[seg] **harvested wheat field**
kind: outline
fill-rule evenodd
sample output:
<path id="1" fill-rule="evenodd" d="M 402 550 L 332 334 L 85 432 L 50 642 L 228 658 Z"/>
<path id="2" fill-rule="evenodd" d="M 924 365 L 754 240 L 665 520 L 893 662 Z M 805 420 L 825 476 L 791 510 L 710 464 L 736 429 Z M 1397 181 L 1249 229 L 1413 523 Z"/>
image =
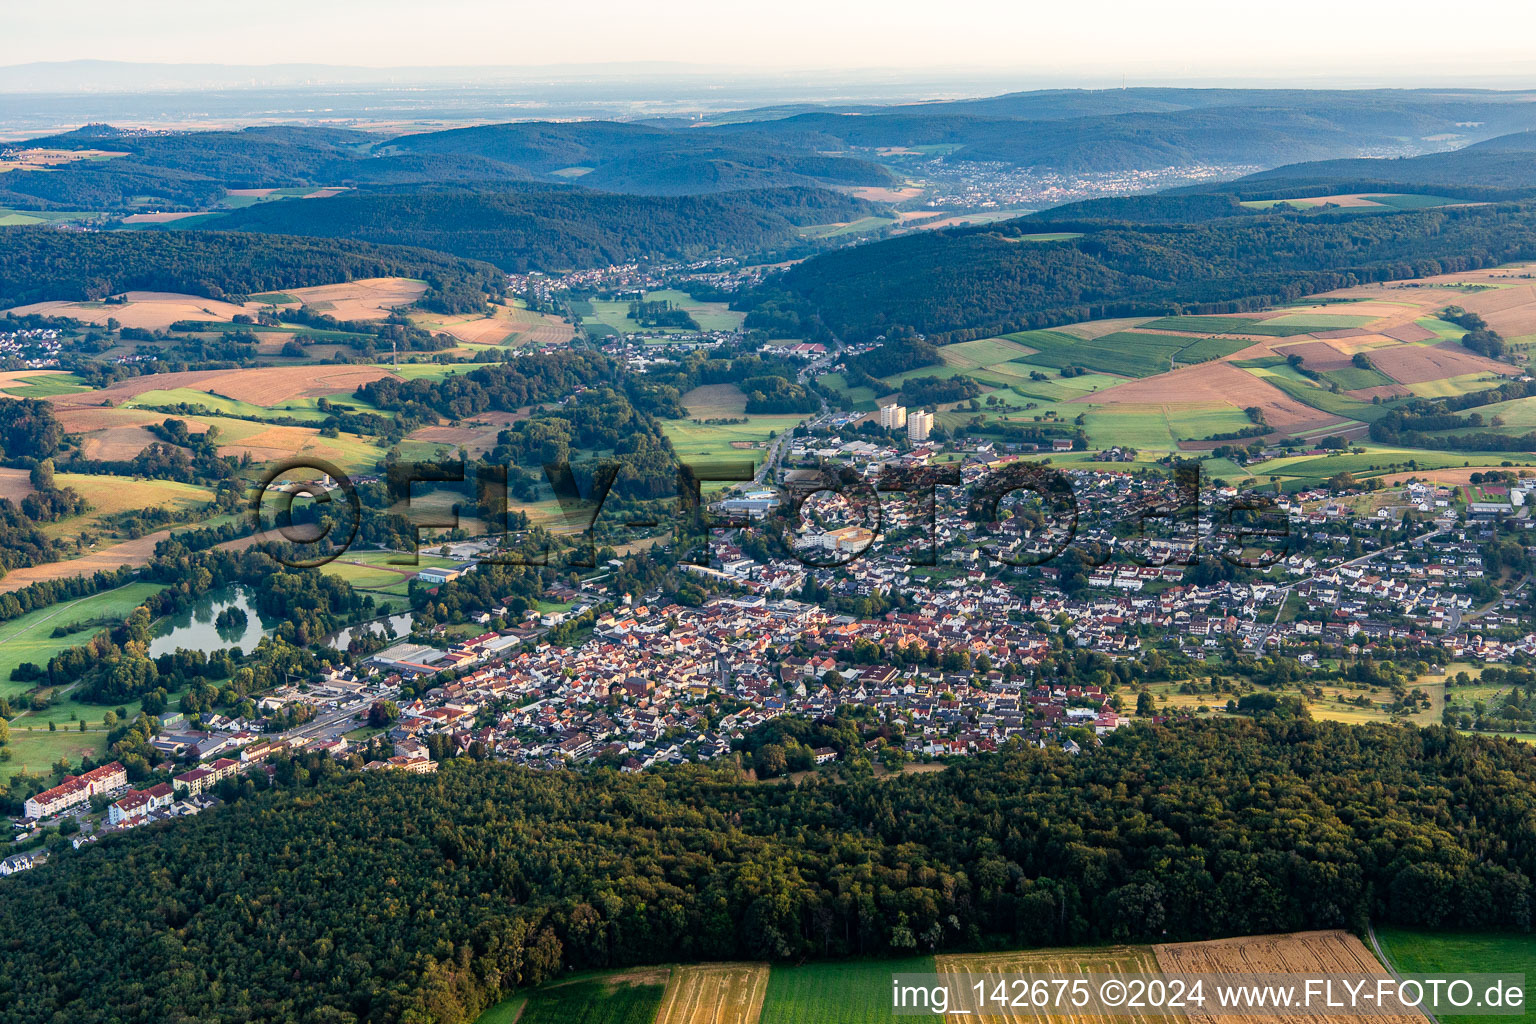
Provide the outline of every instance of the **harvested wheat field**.
<path id="1" fill-rule="evenodd" d="M 285 290 L 284 294 L 311 308 L 341 321 L 384 319 L 396 308 L 414 303 L 426 292 L 426 282 L 392 277 L 363 279 L 335 284 Z M 295 303 L 279 303 L 291 307 Z"/>
<path id="2" fill-rule="evenodd" d="M 769 969 L 767 964 L 745 963 L 717 963 L 681 966 L 673 970 L 655 1019 L 655 1024 L 755 1024 L 760 1015 L 767 989 Z"/>
<path id="3" fill-rule="evenodd" d="M 1225 939 L 1202 942 L 1157 945 L 1153 948 L 1160 971 L 1170 974 L 1254 974 L 1277 973 L 1387 976 L 1387 972 L 1356 936 L 1337 930 Z M 1267 1017 L 1267 1020 L 1305 1024 L 1356 1019 L 1316 1013 L 1298 1012 Z M 1422 1024 L 1425 1018 L 1415 1011 L 1391 1015 L 1373 1015 L 1370 1020 L 1396 1024 Z M 1245 1021 L 1252 1018 L 1189 1013 L 1190 1024 L 1210 1024 Z"/>
<path id="4" fill-rule="evenodd" d="M 159 542 L 170 537 L 173 531 L 165 529 L 134 539 L 102 546 L 88 554 L 78 558 L 9 570 L 0 581 L 0 593 L 11 593 L 35 582 L 62 579 L 74 576 L 88 576 L 100 571 L 111 571 L 124 566 L 141 566 L 147 564 Z"/>
<path id="5" fill-rule="evenodd" d="M 1306 369 L 1319 372 L 1349 368 L 1352 364 L 1351 357 L 1325 341 L 1313 341 L 1281 348 L 1277 346 L 1274 350 L 1286 356 L 1295 355 L 1301 356 Z"/>
<path id="6" fill-rule="evenodd" d="M 1151 949 L 1145 946 L 1113 946 L 1093 948 L 1029 950 L 999 953 L 942 955 L 936 957 L 936 971 L 941 974 L 995 974 L 1070 977 L 1083 974 L 1157 974 L 1159 969 Z M 1015 1021 L 1035 1021 L 1044 1017 L 1069 1024 L 1087 1024 L 1091 1022 L 1172 1020 L 1178 1018 L 1128 1011 L 1114 1015 L 1092 1012 L 1068 1012 L 1037 1014 L 1025 1007 L 1001 1013 L 975 1014 L 946 1014 L 946 1024 L 974 1021 L 984 1024 L 1008 1024 Z"/>
<path id="7" fill-rule="evenodd" d="M 142 213 L 129 215 L 122 218 L 122 223 L 126 224 L 145 223 L 151 223 L 155 224 L 168 223 L 178 220 L 203 215 L 201 211 L 182 211 L 176 212 Z"/>
<path id="8" fill-rule="evenodd" d="M 103 327 L 109 319 L 115 319 L 124 327 L 161 330 L 180 320 L 230 322 L 235 315 L 250 315 L 251 310 L 239 305 L 199 296 L 175 293 L 131 291 L 125 294 L 126 302 L 122 303 L 52 301 L 35 303 L 13 309 L 18 314 L 34 313 L 51 316 L 69 317 Z"/>
<path id="9" fill-rule="evenodd" d="M 379 453 L 371 446 L 348 435 L 332 438 L 322 438 L 316 428 L 290 426 L 270 426 L 244 436 L 232 437 L 217 449 L 218 455 L 239 457 L 247 454 L 255 461 L 271 461 L 305 455 L 332 461 L 344 467 L 366 464 Z"/>
<path id="10" fill-rule="evenodd" d="M 1407 345 L 1373 351 L 1370 355 L 1371 362 L 1376 369 L 1402 384 L 1412 384 L 1469 374 L 1486 372 L 1509 374 L 1518 372 L 1514 367 L 1479 355 L 1455 343 L 1435 345 Z"/>
<path id="11" fill-rule="evenodd" d="M 1522 285 L 1489 291 L 1466 297 L 1460 304 L 1468 310 L 1482 315 L 1491 328 L 1507 338 L 1525 338 L 1536 334 L 1536 286 Z"/>
<path id="12" fill-rule="evenodd" d="M 351 394 L 359 385 L 392 375 L 387 369 L 370 366 L 341 365 L 267 367 L 233 370 L 186 371 L 142 376 L 118 382 L 107 388 L 58 396 L 53 399 L 56 409 L 100 407 L 108 403 L 117 405 L 146 392 L 185 388 L 260 406 L 271 406 L 299 397 L 340 397 Z"/>
<path id="13" fill-rule="evenodd" d="M 1240 409 L 1256 406 L 1263 410 L 1266 422 L 1277 431 L 1295 433 L 1332 426 L 1343 420 L 1305 405 L 1257 377 L 1227 363 L 1205 363 L 1186 367 L 1145 379 L 1126 382 L 1070 401 L 1080 403 L 1161 405 L 1169 402 L 1234 407 Z"/>
<path id="14" fill-rule="evenodd" d="M 132 460 L 151 444 L 159 439 L 144 427 L 128 425 L 97 432 L 82 439 L 81 454 L 87 459 L 107 461 L 123 461 Z"/>
<path id="15" fill-rule="evenodd" d="M 34 493 L 34 489 L 31 483 L 29 470 L 13 468 L 0 468 L 0 497 L 15 502 L 19 502 L 28 495 Z"/>
<path id="16" fill-rule="evenodd" d="M 1146 317 L 1123 318 L 1089 321 L 1052 328 L 1060 332 L 1087 340 L 1093 340 L 1103 336 L 1133 329 L 1139 329 L 1141 325 L 1151 321 Z"/>
<path id="17" fill-rule="evenodd" d="M 491 316 L 416 313 L 412 318 L 417 325 L 428 331 L 446 334 L 466 344 L 477 345 L 531 344 L 539 345 L 568 343 L 574 336 L 574 328 L 557 317 L 532 311 L 522 307 L 493 304 Z"/>
<path id="18" fill-rule="evenodd" d="M 859 186 L 843 189 L 857 197 L 872 202 L 895 204 L 917 198 L 924 193 L 925 188 L 914 186 L 895 188 L 876 186 Z"/>
<path id="19" fill-rule="evenodd" d="M 1436 337 L 1435 333 L 1420 325 L 1412 323 L 1407 323 L 1381 331 L 1382 336 L 1398 341 L 1409 343 L 1418 343 L 1431 340 Z"/>
<path id="20" fill-rule="evenodd" d="M 166 414 L 147 410 L 128 408 L 110 408 L 99 406 L 55 404 L 55 417 L 66 432 L 78 434 L 89 434 L 100 431 L 126 427 L 141 427 L 151 423 L 159 423 L 168 418 Z M 191 433 L 199 433 L 206 429 L 206 423 L 191 417 L 176 417 L 186 422 Z"/>

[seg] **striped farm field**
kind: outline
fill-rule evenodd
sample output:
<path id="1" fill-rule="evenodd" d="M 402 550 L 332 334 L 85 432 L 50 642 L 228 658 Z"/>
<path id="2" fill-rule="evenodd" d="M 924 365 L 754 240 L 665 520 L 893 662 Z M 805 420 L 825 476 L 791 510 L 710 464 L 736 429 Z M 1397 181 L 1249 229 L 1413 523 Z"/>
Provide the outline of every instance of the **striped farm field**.
<path id="1" fill-rule="evenodd" d="M 762 1009 L 769 978 L 769 965 L 752 963 L 720 963 L 682 966 L 674 969 L 654 1024 L 756 1024 Z"/>
<path id="2" fill-rule="evenodd" d="M 1356 936 L 1340 930 L 1243 937 L 1154 946 L 1158 970 L 1165 974 L 1290 974 L 1387 976 L 1388 972 Z M 1265 1018 L 1278 1024 L 1317 1024 L 1321 1021 L 1347 1021 L 1355 1018 L 1304 1012 L 1270 1015 Z M 1372 1014 L 1371 1020 L 1383 1024 L 1424 1024 L 1425 1018 L 1417 1012 Z M 1190 1024 L 1237 1024 L 1252 1017 L 1191 1013 Z"/>
<path id="3" fill-rule="evenodd" d="M 1071 977 L 1086 974 L 1156 974 L 1160 969 L 1151 947 L 1144 946 L 1112 946 L 1099 948 L 1052 949 L 973 954 L 941 955 L 936 960 L 938 972 L 944 974 L 997 975 L 1017 975 Z M 1092 1024 L 1099 1021 L 1133 1022 L 1147 1024 L 1168 1018 L 1149 1013 L 1130 1013 L 1114 1016 L 1091 1012 L 1038 1014 L 1020 1007 L 993 1014 L 969 1015 L 947 1014 L 946 1024 L 974 1021 L 978 1024 L 1011 1024 L 1018 1021 L 1036 1021 L 1044 1017 L 1063 1024 Z"/>

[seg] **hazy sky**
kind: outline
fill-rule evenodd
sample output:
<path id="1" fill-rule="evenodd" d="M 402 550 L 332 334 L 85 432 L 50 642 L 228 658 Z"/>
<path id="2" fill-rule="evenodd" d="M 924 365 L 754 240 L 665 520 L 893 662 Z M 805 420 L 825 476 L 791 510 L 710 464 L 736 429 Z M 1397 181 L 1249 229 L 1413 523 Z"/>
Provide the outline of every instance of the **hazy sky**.
<path id="1" fill-rule="evenodd" d="M 1354 1 L 1306 0 L 1248 5 L 1204 0 L 1054 0 L 1050 3 L 982 0 L 773 0 L 744 3 L 727 0 L 539 0 L 271 0 L 238 6 L 213 0 L 80 0 L 51 4 L 8 0 L 2 64 L 80 59 L 239 64 L 302 62 L 372 65 L 530 65 L 657 60 L 756 68 L 1008 68 L 1038 74 L 1220 77 L 1281 75 L 1409 79 L 1457 74 L 1536 74 L 1536 4 L 1528 0 L 1488 0 L 1465 8 L 1437 0 Z"/>

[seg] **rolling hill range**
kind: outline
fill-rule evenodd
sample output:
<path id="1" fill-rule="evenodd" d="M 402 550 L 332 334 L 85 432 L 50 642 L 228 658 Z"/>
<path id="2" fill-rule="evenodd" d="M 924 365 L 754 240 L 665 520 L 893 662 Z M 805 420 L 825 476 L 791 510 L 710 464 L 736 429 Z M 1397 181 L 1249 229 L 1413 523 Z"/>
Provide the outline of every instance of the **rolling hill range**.
<path id="1" fill-rule="evenodd" d="M 1390 213 L 1363 219 L 1350 213 L 1280 213 L 1259 211 L 1208 225 L 1086 225 L 1081 237 L 1037 239 L 1027 218 L 989 226 L 927 232 L 823 254 L 793 267 L 770 284 L 814 312 L 830 329 L 850 340 L 870 339 L 894 325 L 909 326 L 939 343 L 1089 319 L 1184 312 L 1231 312 L 1368 281 L 1441 273 L 1536 257 L 1536 205 L 1507 204 Z"/>
<path id="2" fill-rule="evenodd" d="M 439 190 L 348 193 L 321 201 L 264 203 L 199 223 L 214 229 L 320 236 L 425 247 L 488 262 L 511 272 L 593 267 L 645 258 L 683 258 L 723 251 L 751 251 L 797 240 L 798 227 L 858 219 L 874 207 L 860 200 L 824 189 L 794 188 L 743 191 L 711 196 L 644 196 L 537 187 L 512 191 L 483 192 Z"/>
<path id="3" fill-rule="evenodd" d="M 1245 193 L 1264 187 L 1328 184 L 1338 186 L 1340 191 L 1358 191 L 1347 186 L 1357 183 L 1378 186 L 1424 186 L 1462 188 L 1471 196 L 1500 192 L 1536 192 L 1536 134 L 1528 130 L 1489 139 L 1454 151 L 1393 160 L 1347 159 L 1288 164 L 1248 176 L 1232 184 L 1234 191 Z"/>
<path id="4" fill-rule="evenodd" d="M 19 209 L 206 209 L 224 190 L 441 183 L 571 182 L 610 191 L 672 196 L 785 186 L 877 186 L 889 184 L 915 160 L 964 165 L 982 162 L 1054 173 L 1096 173 L 1177 166 L 1260 167 L 1381 154 L 1422 154 L 1536 128 L 1536 107 L 1530 93 L 1469 90 L 1319 90 L 1133 89 L 1112 91 L 1050 90 L 959 101 L 880 106 L 766 108 L 717 117 L 712 122 L 527 121 L 393 136 L 338 128 L 271 126 L 234 131 L 180 132 L 125 131 L 100 124 L 23 143 L 36 148 L 101 151 L 112 158 L 77 161 L 39 173 L 23 169 L 0 172 L 0 204 Z"/>

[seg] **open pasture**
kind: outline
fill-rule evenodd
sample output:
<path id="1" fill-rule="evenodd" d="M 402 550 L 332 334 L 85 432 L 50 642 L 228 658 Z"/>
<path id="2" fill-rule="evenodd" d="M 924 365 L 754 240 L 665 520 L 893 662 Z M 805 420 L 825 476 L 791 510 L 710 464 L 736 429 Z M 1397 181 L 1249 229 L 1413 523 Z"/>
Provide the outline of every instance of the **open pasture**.
<path id="1" fill-rule="evenodd" d="M 114 475 L 59 473 L 55 478 L 57 485 L 75 490 L 90 503 L 91 509 L 83 514 L 39 525 L 40 532 L 51 538 L 74 538 L 87 531 L 101 533 L 107 527 L 103 519 L 117 514 L 155 508 L 183 512 L 201 508 L 213 499 L 212 491 L 195 484 Z"/>
<path id="2" fill-rule="evenodd" d="M 80 392 L 89 389 L 75 374 L 43 369 L 0 372 L 0 392 L 9 397 L 39 399 Z"/>
<path id="3" fill-rule="evenodd" d="M 703 330 L 709 331 L 713 330 L 730 331 L 738 330 L 745 318 L 746 313 L 729 309 L 728 304 L 721 302 L 708 302 L 697 300 L 687 293 L 679 290 L 667 289 L 646 293 L 646 301 L 669 301 L 677 308 L 681 308 L 690 314 Z"/>
<path id="4" fill-rule="evenodd" d="M 91 211 L 45 211 L 21 210 L 0 206 L 0 226 L 20 226 L 64 222 L 89 219 L 100 215 Z"/>
<path id="5" fill-rule="evenodd" d="M 767 964 L 749 963 L 714 963 L 674 967 L 655 1019 L 655 1024 L 757 1024 L 766 993 L 770 972 Z"/>
<path id="6" fill-rule="evenodd" d="M 1536 964 L 1536 935 L 1499 932 L 1439 931 L 1383 927 L 1376 930 L 1377 938 L 1392 967 L 1404 974 L 1514 973 L 1527 975 L 1527 1004 L 1531 990 L 1533 969 Z M 1497 1024 L 1510 1018 L 1501 1016 L 1451 1015 L 1438 1013 L 1438 1019 L 1455 1024 Z"/>
<path id="7" fill-rule="evenodd" d="M 892 1017 L 891 975 L 898 973 L 935 973 L 934 957 L 916 957 L 903 960 L 857 960 L 811 963 L 795 967 L 775 966 L 771 972 L 759 1024 L 890 1024 L 894 1019 L 917 1024 L 944 1024 L 938 1015 Z"/>
<path id="8" fill-rule="evenodd" d="M 747 417 L 748 422 L 741 424 L 696 424 L 689 421 L 663 420 L 660 424 L 680 458 L 707 458 L 760 461 L 771 432 L 776 436 L 792 429 L 806 417 L 792 415 L 761 415 Z"/>
<path id="9" fill-rule="evenodd" d="M 335 437 L 321 437 L 317 428 L 307 427 L 253 424 L 245 421 L 222 421 L 218 455 L 249 456 L 258 463 L 303 456 L 309 456 L 333 462 L 344 470 L 360 471 L 372 468 L 383 458 L 383 450 L 352 434 L 342 433 Z"/>

